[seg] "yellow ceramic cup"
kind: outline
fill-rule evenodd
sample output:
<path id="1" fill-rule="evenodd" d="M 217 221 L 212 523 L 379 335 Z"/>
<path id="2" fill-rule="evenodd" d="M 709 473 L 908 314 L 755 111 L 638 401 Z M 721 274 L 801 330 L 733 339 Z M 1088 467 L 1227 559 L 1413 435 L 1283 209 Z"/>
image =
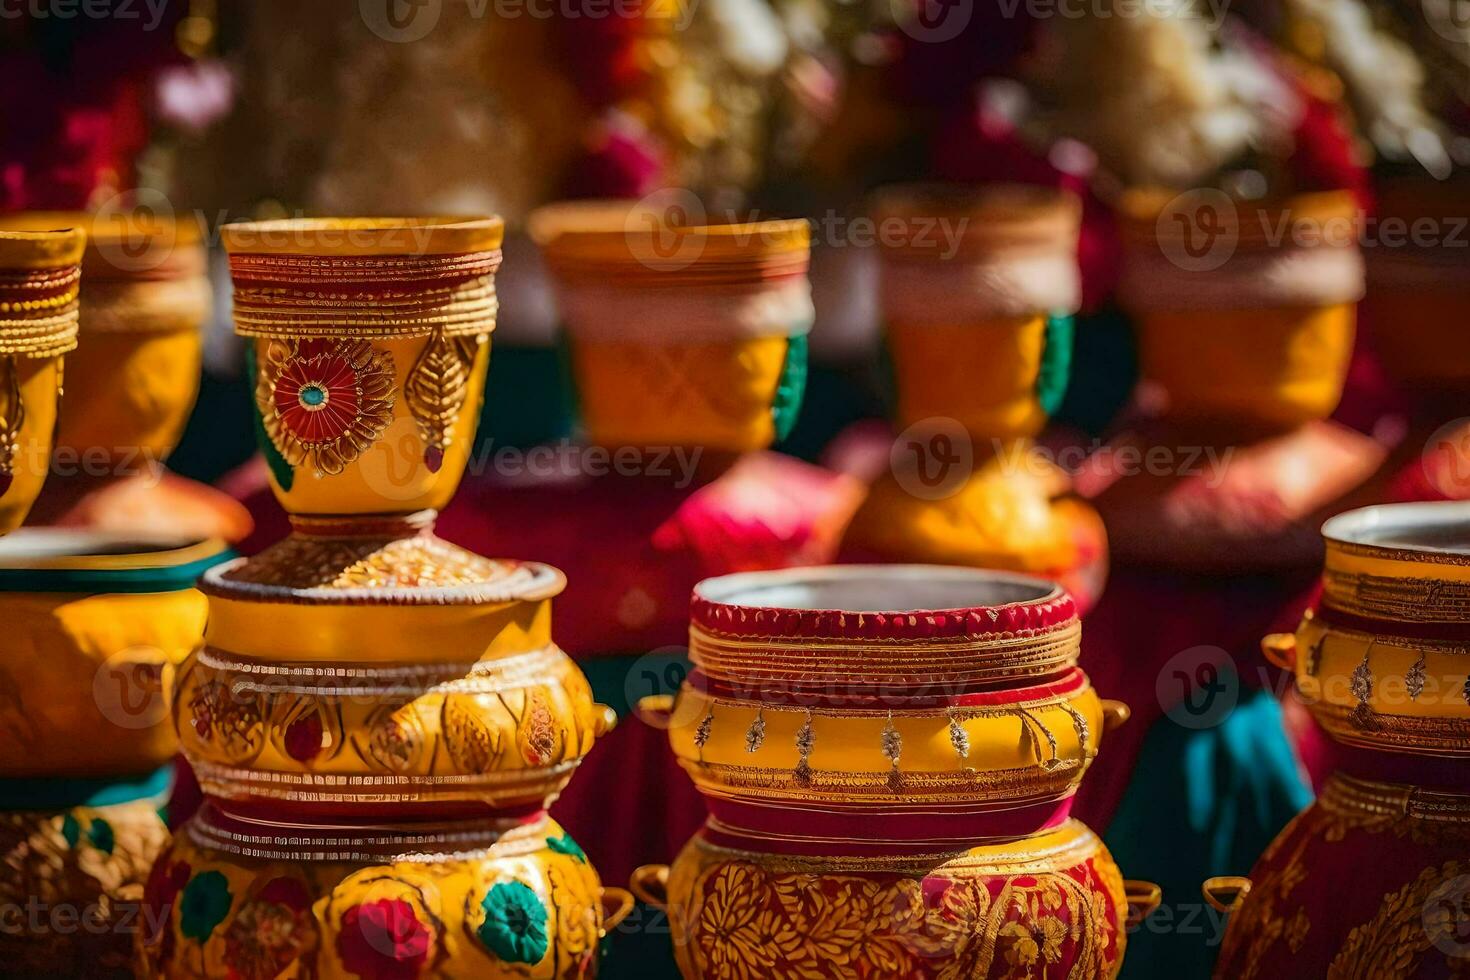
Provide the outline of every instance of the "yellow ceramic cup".
<path id="1" fill-rule="evenodd" d="M 141 211 L 94 214 L 83 212 L 21 212 L 0 217 L 0 229 L 81 228 L 88 237 L 82 260 L 83 286 L 80 297 L 80 329 L 86 339 L 67 361 L 69 396 L 62 411 L 55 449 L 91 466 L 103 461 L 133 465 L 163 460 L 176 444 L 197 396 L 202 352 L 201 329 L 213 305 L 203 237 L 197 220 L 165 218 Z"/>
<path id="2" fill-rule="evenodd" d="M 631 202 L 603 201 L 551 205 L 532 214 L 531 232 L 543 251 L 556 287 L 582 419 L 591 442 L 608 447 L 700 446 L 735 453 L 759 450 L 786 436 L 794 422 L 805 385 L 806 337 L 813 316 L 808 282 L 809 228 L 803 221 L 771 221 L 707 225 L 671 223 L 669 213 Z"/>
<path id="3" fill-rule="evenodd" d="M 883 190 L 874 199 L 873 212 L 880 249 L 881 301 L 897 391 L 900 427 L 935 418 L 955 419 L 977 438 L 1009 440 L 1037 434 L 1056 408 L 1065 389 L 1071 354 L 1071 316 L 1081 300 L 1076 254 L 1081 216 L 1080 201 L 1063 191 L 1017 185 L 996 185 L 980 189 L 911 184 Z"/>
<path id="4" fill-rule="evenodd" d="M 292 220 L 229 225 L 223 233 L 235 286 L 234 314 L 237 332 L 249 339 L 261 447 L 270 465 L 272 486 L 283 506 L 294 515 L 402 514 L 443 507 L 453 495 L 469 457 L 479 413 L 497 305 L 493 284 L 503 229 L 500 219 L 353 218 Z"/>
<path id="5" fill-rule="evenodd" d="M 0 535 L 19 527 L 39 494 L 50 465 L 52 441 L 56 425 L 57 401 L 62 385 L 62 355 L 76 347 L 78 286 L 84 239 L 82 231 L 64 225 L 64 231 L 0 231 Z"/>
<path id="6" fill-rule="evenodd" d="M 1358 205 L 1348 191 L 1313 193 L 1273 202 L 1235 202 L 1219 192 L 1168 193 L 1144 190 L 1124 196 L 1121 212 L 1124 267 L 1119 299 L 1136 320 L 1143 376 L 1166 391 L 1171 418 L 1272 429 L 1287 428 L 1330 415 L 1341 397 L 1355 335 L 1356 304 L 1363 294 Z"/>

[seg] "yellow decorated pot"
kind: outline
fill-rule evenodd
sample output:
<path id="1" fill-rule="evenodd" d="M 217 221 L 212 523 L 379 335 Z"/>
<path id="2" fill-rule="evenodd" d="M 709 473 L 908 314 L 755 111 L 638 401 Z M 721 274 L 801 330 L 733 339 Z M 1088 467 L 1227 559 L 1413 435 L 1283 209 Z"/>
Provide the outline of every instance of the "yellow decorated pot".
<path id="1" fill-rule="evenodd" d="M 918 185 L 890 188 L 876 196 L 872 213 L 879 230 L 881 301 L 898 402 L 898 422 L 902 428 L 935 418 L 955 419 L 974 438 L 1008 441 L 1037 434 L 1059 404 L 1067 382 L 1072 348 L 1071 317 L 1080 303 L 1080 279 L 1076 257 L 1081 215 L 1080 201 L 1063 191 L 1016 185 L 995 185 L 981 189 Z"/>
<path id="2" fill-rule="evenodd" d="M 1465 627 L 1470 598 L 1470 503 L 1449 502 L 1375 506 L 1349 512 L 1328 521 L 1323 527 L 1326 549 L 1321 600 L 1308 612 L 1295 633 L 1269 636 L 1263 645 L 1269 657 L 1295 675 L 1297 689 L 1318 722 L 1339 743 L 1360 748 L 1439 757 L 1470 757 L 1470 631 Z"/>
<path id="3" fill-rule="evenodd" d="M 0 786 L 7 809 L 0 812 L 0 903 L 5 918 L 0 933 L 0 977 L 79 976 L 122 979 L 134 977 L 132 948 L 135 934 L 144 927 L 143 891 L 155 858 L 167 847 L 169 834 L 160 812 L 168 794 L 171 768 L 133 781 L 2 780 Z"/>
<path id="4" fill-rule="evenodd" d="M 152 771 L 170 760 L 178 748 L 168 721 L 167 699 L 177 666 L 201 643 L 207 604 L 192 584 L 198 575 L 227 556 L 221 542 L 153 542 L 102 533 L 27 528 L 0 540 L 0 621 L 6 625 L 6 655 L 0 666 L 0 716 L 8 736 L 0 741 L 0 778 L 101 776 Z"/>
<path id="5" fill-rule="evenodd" d="M 0 229 L 81 228 L 88 236 L 82 260 L 83 286 L 80 297 L 80 327 L 85 339 L 68 363 L 69 396 L 62 412 L 55 448 L 75 460 L 104 461 L 132 466 L 161 461 L 176 445 L 197 395 L 202 353 L 201 329 L 213 305 L 203 237 L 197 220 L 164 218 L 144 213 L 22 212 L 0 217 Z"/>
<path id="6" fill-rule="evenodd" d="M 672 213 L 628 202 L 606 201 L 551 205 L 532 214 L 531 229 L 550 269 L 566 334 L 582 420 L 593 443 L 609 447 L 699 446 L 730 453 L 757 451 L 786 436 L 793 426 L 805 386 L 806 338 L 813 316 L 808 278 L 809 229 L 803 221 L 771 221 L 706 225 L 673 221 Z"/>
<path id="7" fill-rule="evenodd" d="M 1069 476 L 1043 458 L 1031 442 L 1060 404 L 1069 380 L 1073 343 L 1073 316 L 1081 300 L 1077 253 L 1081 208 L 1077 198 L 1061 191 L 1018 185 L 990 185 L 979 189 L 915 184 L 880 191 L 872 205 L 879 247 L 881 302 L 895 389 L 897 426 L 902 430 L 890 452 L 889 468 L 877 479 L 848 529 L 843 548 L 850 559 L 942 563 L 1018 571 L 1061 580 L 1086 608 L 1100 591 L 1106 572 L 1106 535 L 1092 508 L 1068 496 Z"/>
<path id="8" fill-rule="evenodd" d="M 278 579 L 269 560 L 279 549 L 207 573 L 200 586 L 209 598 L 210 620 L 203 648 L 182 667 L 173 704 L 174 727 L 206 793 L 215 798 L 278 803 L 292 810 L 341 812 L 352 804 L 366 804 L 374 813 L 418 811 L 429 805 L 470 812 L 545 805 L 565 784 L 582 758 L 615 721 L 609 708 L 595 703 L 582 672 L 550 641 L 551 600 L 566 584 L 562 574 L 545 565 L 477 558 L 427 536 L 370 552 L 385 567 L 410 568 L 418 579 L 412 587 L 362 579 L 305 585 Z M 298 573 L 308 561 L 293 551 Z M 297 535 L 286 544 L 312 541 Z"/>
<path id="9" fill-rule="evenodd" d="M 579 846 L 542 813 L 518 822 L 437 823 L 402 829 L 292 826 L 288 836 L 278 824 L 254 822 L 208 805 L 181 830 L 149 880 L 146 902 L 150 927 L 136 936 L 139 976 L 151 978 L 213 977 L 422 978 L 466 977 L 570 978 L 595 975 L 602 938 L 632 906 L 626 892 L 603 888 Z"/>
<path id="10" fill-rule="evenodd" d="M 497 306 L 494 285 L 503 227 L 499 219 L 350 218 L 285 220 L 226 225 L 222 236 L 230 257 L 236 331 L 248 339 L 260 444 L 270 466 L 272 486 L 285 509 L 294 515 L 406 514 L 445 506 L 457 487 L 474 441 Z"/>
<path id="11" fill-rule="evenodd" d="M 680 971 L 687 978 L 835 976 L 874 977 L 1114 977 L 1121 968 L 1129 916 L 1147 911 L 1158 899 L 1146 886 L 1125 883 L 1102 842 L 1082 825 L 1072 821 L 1036 837 L 976 846 L 962 851 L 874 857 L 792 853 L 765 849 L 759 841 L 741 841 L 707 828 L 687 844 L 670 869 L 641 868 L 632 880 L 636 894 L 667 907 Z"/>
<path id="12" fill-rule="evenodd" d="M 83 232 L 73 227 L 61 226 L 63 230 L 35 231 L 0 231 L 0 535 L 15 529 L 24 521 L 44 482 L 49 469 L 59 396 L 62 386 L 62 355 L 76 347 L 80 266 L 84 242 Z"/>
<path id="13" fill-rule="evenodd" d="M 1427 387 L 1460 390 L 1470 381 L 1470 349 L 1461 326 L 1470 314 L 1470 301 L 1465 294 L 1466 249 L 1464 221 L 1470 207 L 1470 193 L 1464 181 L 1398 178 L 1375 187 L 1375 247 L 1367 251 L 1367 289 L 1363 303 L 1364 318 L 1372 331 L 1373 348 L 1392 377 L 1419 390 Z"/>
<path id="14" fill-rule="evenodd" d="M 1176 196 L 1154 190 L 1126 194 L 1121 207 L 1123 266 L 1119 300 L 1135 320 L 1144 377 L 1166 393 L 1171 418 L 1251 429 L 1284 429 L 1331 415 L 1341 396 L 1355 335 L 1356 304 L 1364 292 L 1357 203 L 1349 191 L 1312 193 L 1272 202 L 1237 202 L 1220 192 L 1193 192 Z"/>
<path id="15" fill-rule="evenodd" d="M 669 730 L 673 751 L 708 803 L 709 819 L 670 868 L 645 867 L 634 875 L 634 891 L 669 910 L 677 958 L 685 977 L 827 976 L 1114 976 L 1121 965 L 1130 902 L 1144 915 L 1159 898 L 1153 885 L 1126 886 L 1098 838 L 1067 814 L 1103 731 L 1127 717 L 1126 707 L 1099 701 L 1076 663 L 1079 631 L 1075 602 L 1052 582 L 1001 573 L 938 566 L 838 566 L 728 575 L 698 584 L 691 607 L 691 672 L 676 700 L 645 699 L 639 712 Z"/>

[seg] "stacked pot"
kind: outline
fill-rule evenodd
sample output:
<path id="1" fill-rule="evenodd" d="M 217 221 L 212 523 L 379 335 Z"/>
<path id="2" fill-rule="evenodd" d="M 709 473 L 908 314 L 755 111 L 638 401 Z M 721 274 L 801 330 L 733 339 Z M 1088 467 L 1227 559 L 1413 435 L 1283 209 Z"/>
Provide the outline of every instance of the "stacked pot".
<path id="1" fill-rule="evenodd" d="M 649 699 L 640 707 L 646 718 L 667 727 L 675 753 L 709 804 L 710 818 L 670 868 L 647 866 L 634 875 L 634 892 L 669 909 L 680 968 L 687 978 L 832 975 L 877 976 L 1113 976 L 1121 966 L 1130 901 L 1145 908 L 1157 900 L 1156 888 L 1125 883 L 1100 840 L 1067 813 L 1105 729 L 1127 717 L 1125 707 L 1100 700 L 1077 665 L 1080 626 L 1073 599 L 1054 583 L 1002 573 L 934 566 L 844 566 L 741 574 L 706 580 L 695 589 L 689 635 L 693 670 L 676 699 Z"/>
<path id="2" fill-rule="evenodd" d="M 502 229 L 500 220 L 342 219 L 228 226 L 224 236 L 234 281 L 236 328 L 248 343 L 260 440 L 276 496 L 292 517 L 292 534 L 253 558 L 217 567 L 200 582 L 210 606 L 204 646 L 182 667 L 173 702 L 174 725 L 207 799 L 154 867 L 147 894 L 151 928 L 138 943 L 139 968 L 148 976 L 461 976 L 564 977 L 595 970 L 603 930 L 632 899 L 601 886 L 584 853 L 544 812 L 612 718 L 551 638 L 551 603 L 566 581 L 546 564 L 482 558 L 433 536 L 433 516 L 453 495 L 471 453 L 497 306 L 494 287 Z"/>
<path id="3" fill-rule="evenodd" d="M 1321 601 L 1303 619 L 1296 633 L 1269 636 L 1263 646 L 1269 658 L 1294 674 L 1294 689 L 1327 737 L 1333 769 L 1318 800 L 1279 835 L 1246 879 L 1213 879 L 1205 894 L 1220 907 L 1234 910 L 1216 972 L 1219 977 L 1291 976 L 1364 977 L 1443 977 L 1460 975 L 1470 951 L 1464 911 L 1470 882 L 1470 657 L 1470 503 L 1435 503 L 1373 506 L 1335 517 L 1322 528 L 1327 547 Z"/>
<path id="4" fill-rule="evenodd" d="M 892 466 L 875 482 L 848 532 L 844 551 L 855 560 L 939 562 L 1036 574 L 1061 581 L 1086 610 L 1101 593 L 1107 570 L 1107 542 L 1102 523 L 1090 506 L 1066 495 L 1068 475 L 1037 451 L 1033 441 L 1062 402 L 1070 377 L 1074 321 L 1082 293 L 1077 258 L 1082 203 L 1069 193 L 1040 187 L 995 185 L 979 189 L 920 185 L 892 187 L 876 196 L 873 217 L 878 231 L 882 313 L 896 396 L 896 422 L 903 431 L 891 452 Z"/>

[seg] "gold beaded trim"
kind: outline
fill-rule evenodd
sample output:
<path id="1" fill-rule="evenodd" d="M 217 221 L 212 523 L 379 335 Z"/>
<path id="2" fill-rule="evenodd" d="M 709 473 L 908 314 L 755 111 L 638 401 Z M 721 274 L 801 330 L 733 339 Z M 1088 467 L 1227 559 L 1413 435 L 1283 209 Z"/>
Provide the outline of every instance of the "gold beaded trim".
<path id="1" fill-rule="evenodd" d="M 1456 581 L 1427 577 L 1411 578 L 1335 570 L 1329 566 L 1323 572 L 1323 594 L 1325 604 L 1331 608 L 1369 618 L 1416 622 L 1470 622 L 1470 581 Z"/>
<path id="2" fill-rule="evenodd" d="M 1327 811 L 1347 815 L 1363 815 L 1402 817 L 1444 823 L 1470 823 L 1470 795 L 1425 789 L 1414 785 L 1385 783 L 1360 779 L 1341 773 L 1335 773 L 1328 779 L 1318 803 Z"/>
<path id="3" fill-rule="evenodd" d="M 879 771 L 851 772 L 820 770 L 800 779 L 790 770 L 708 763 L 684 758 L 679 761 L 703 794 L 733 798 L 749 795 L 823 803 L 869 803 L 899 799 L 908 802 L 973 802 L 984 798 L 986 804 L 976 803 L 976 810 L 999 808 L 1000 803 L 1038 802 L 1063 798 L 1074 791 L 1090 759 L 1059 760 L 1055 767 L 1035 766 L 996 770 L 965 769 L 952 772 Z"/>
<path id="4" fill-rule="evenodd" d="M 1338 742 L 1349 745 L 1393 750 L 1416 754 L 1435 754 L 1458 757 L 1470 755 L 1470 719 L 1440 718 L 1386 714 L 1373 709 L 1361 695 L 1358 702 L 1351 706 L 1317 702 L 1310 705 L 1311 713 L 1327 733 Z"/>
<path id="5" fill-rule="evenodd" d="M 79 315 L 78 300 L 81 267 L 73 265 L 60 269 L 0 273 L 0 355 L 17 355 L 33 357 L 51 357 L 75 349 Z"/>

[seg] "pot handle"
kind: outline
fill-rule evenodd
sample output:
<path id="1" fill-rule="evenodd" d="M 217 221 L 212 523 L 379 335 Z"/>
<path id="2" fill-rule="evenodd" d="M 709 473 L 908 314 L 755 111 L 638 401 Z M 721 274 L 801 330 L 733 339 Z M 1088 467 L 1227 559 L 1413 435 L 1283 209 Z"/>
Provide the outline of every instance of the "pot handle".
<path id="1" fill-rule="evenodd" d="M 618 720 L 617 712 L 610 706 L 599 702 L 592 705 L 594 715 L 593 726 L 595 737 L 600 737 L 609 733 L 616 727 Z"/>
<path id="2" fill-rule="evenodd" d="M 1238 910 L 1250 892 L 1253 884 L 1249 878 L 1238 876 L 1216 876 L 1206 880 L 1201 887 L 1204 898 L 1213 909 L 1224 914 L 1230 914 Z"/>
<path id="3" fill-rule="evenodd" d="M 1128 721 L 1131 716 L 1131 709 L 1127 704 L 1121 701 L 1112 699 L 1102 699 L 1102 708 L 1105 731 L 1112 731 Z"/>
<path id="4" fill-rule="evenodd" d="M 1162 890 L 1158 884 L 1142 880 L 1126 879 L 1124 883 L 1124 892 L 1127 905 L 1127 925 L 1132 926 L 1139 924 L 1158 908 L 1162 900 Z"/>
<path id="5" fill-rule="evenodd" d="M 668 865 L 651 864 L 638 867 L 631 875 L 629 886 L 632 893 L 640 901 L 662 911 L 667 911 L 667 888 L 669 869 Z"/>
<path id="6" fill-rule="evenodd" d="M 601 890 L 601 902 L 603 909 L 603 923 L 604 932 L 610 932 L 623 922 L 632 911 L 635 903 L 634 896 L 626 889 L 605 886 Z"/>
<path id="7" fill-rule="evenodd" d="M 1296 638 L 1294 633 L 1272 633 L 1264 637 L 1261 641 L 1261 650 L 1266 659 L 1276 666 L 1288 672 L 1294 672 L 1296 668 Z"/>
<path id="8" fill-rule="evenodd" d="M 660 730 L 666 730 L 670 727 L 672 714 L 675 700 L 675 696 L 670 694 L 660 694 L 643 697 L 637 703 L 634 710 L 639 719 L 651 727 Z"/>

